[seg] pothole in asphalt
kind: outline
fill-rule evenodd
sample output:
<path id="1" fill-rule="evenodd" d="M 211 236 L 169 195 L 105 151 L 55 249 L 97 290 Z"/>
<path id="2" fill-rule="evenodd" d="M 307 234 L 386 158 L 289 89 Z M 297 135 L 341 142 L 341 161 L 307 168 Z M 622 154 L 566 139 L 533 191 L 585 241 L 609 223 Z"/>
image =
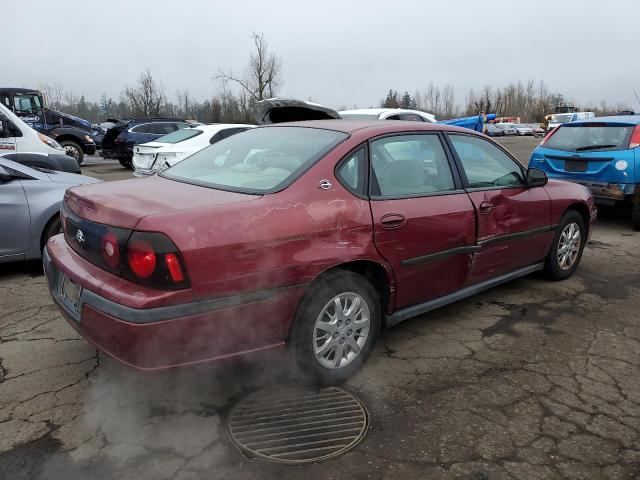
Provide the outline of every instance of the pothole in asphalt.
<path id="1" fill-rule="evenodd" d="M 341 389 L 334 387 L 319 389 L 295 386 L 269 387 L 253 393 L 238 403 L 231 411 L 228 422 L 228 431 L 231 439 L 246 456 L 283 463 L 296 464 L 316 462 L 339 456 L 354 448 L 365 436 L 369 424 L 368 414 L 363 404 L 351 394 Z"/>

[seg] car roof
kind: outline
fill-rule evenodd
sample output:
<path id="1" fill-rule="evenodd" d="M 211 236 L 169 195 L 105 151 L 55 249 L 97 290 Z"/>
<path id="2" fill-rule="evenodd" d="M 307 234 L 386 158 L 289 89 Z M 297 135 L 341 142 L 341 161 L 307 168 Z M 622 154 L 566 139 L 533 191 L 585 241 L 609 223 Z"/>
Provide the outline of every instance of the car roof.
<path id="1" fill-rule="evenodd" d="M 20 88 L 16 88 L 12 87 L 10 88 L 0 88 L 0 92 L 13 93 L 18 93 L 22 94 L 29 93 L 34 93 L 38 94 L 42 92 L 32 89 Z"/>
<path id="2" fill-rule="evenodd" d="M 640 124 L 640 115 L 614 115 L 612 116 L 592 117 L 592 118 L 576 120 L 562 125 L 575 125 L 579 124 L 600 123 L 610 123 L 632 125 L 636 125 Z"/>
<path id="3" fill-rule="evenodd" d="M 407 131 L 446 131 L 478 134 L 478 132 L 465 128 L 445 124 L 437 123 L 395 120 L 361 120 L 335 119 L 328 119 L 324 120 L 317 120 L 281 123 L 266 125 L 260 128 L 297 127 L 313 128 L 337 131 L 345 133 L 350 133 L 363 130 L 370 130 L 375 134 L 391 133 Z"/>

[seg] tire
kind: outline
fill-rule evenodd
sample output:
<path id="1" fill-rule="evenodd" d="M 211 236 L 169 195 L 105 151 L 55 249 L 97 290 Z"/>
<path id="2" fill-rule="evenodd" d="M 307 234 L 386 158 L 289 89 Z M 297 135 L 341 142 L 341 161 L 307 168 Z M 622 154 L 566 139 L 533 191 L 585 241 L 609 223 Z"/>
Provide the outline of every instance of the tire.
<path id="1" fill-rule="evenodd" d="M 640 230 L 640 196 L 632 199 L 631 210 L 631 219 L 632 227 L 636 230 Z"/>
<path id="2" fill-rule="evenodd" d="M 125 168 L 130 169 L 128 170 L 133 170 L 133 164 L 131 159 L 121 159 L 123 158 L 119 159 L 120 164 Z"/>
<path id="3" fill-rule="evenodd" d="M 549 253 L 545 261 L 545 271 L 548 277 L 553 280 L 563 280 L 568 278 L 573 275 L 580 262 L 586 241 L 587 230 L 582 216 L 574 210 L 568 210 L 563 216 L 559 224 Z M 576 231 L 579 233 L 576 238 Z M 560 251 L 564 249 L 564 253 Z"/>
<path id="4" fill-rule="evenodd" d="M 42 251 L 45 247 L 49 238 L 62 232 L 62 227 L 60 218 L 57 214 L 55 217 L 50 220 L 43 231 L 41 239 L 41 249 Z"/>
<path id="5" fill-rule="evenodd" d="M 78 165 L 82 165 L 84 157 L 84 152 L 80 145 L 74 141 L 68 140 L 64 140 L 59 143 L 64 148 L 67 155 L 75 159 L 78 163 Z"/>
<path id="6" fill-rule="evenodd" d="M 306 381 L 315 385 L 334 385 L 341 384 L 355 374 L 367 360 L 378 336 L 381 324 L 381 310 L 379 297 L 372 285 L 360 275 L 345 271 L 328 274 L 312 285 L 301 302 L 294 317 L 289 343 L 289 352 L 291 359 Z M 341 314 L 335 315 L 335 300 L 339 299 L 342 309 Z M 344 316 L 353 306 L 357 299 L 360 300 L 353 314 Z M 338 358 L 338 351 L 342 353 Z"/>

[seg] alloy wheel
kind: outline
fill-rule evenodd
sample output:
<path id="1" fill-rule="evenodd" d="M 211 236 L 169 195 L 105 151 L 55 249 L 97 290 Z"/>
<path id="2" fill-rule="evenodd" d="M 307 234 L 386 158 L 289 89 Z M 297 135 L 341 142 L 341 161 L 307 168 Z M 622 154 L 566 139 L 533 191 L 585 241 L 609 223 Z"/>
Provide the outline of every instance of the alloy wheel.
<path id="1" fill-rule="evenodd" d="M 580 228 L 577 223 L 571 222 L 565 226 L 561 234 L 558 242 L 557 255 L 558 263 L 561 269 L 566 271 L 572 268 L 580 252 L 581 240 L 581 233 Z"/>
<path id="2" fill-rule="evenodd" d="M 334 296 L 324 307 L 316 319 L 313 332 L 313 343 L 315 359 L 324 367 L 330 369 L 340 368 L 350 363 L 359 355 L 365 344 L 369 335 L 371 321 L 369 307 L 363 297 L 353 292 L 347 292 Z"/>

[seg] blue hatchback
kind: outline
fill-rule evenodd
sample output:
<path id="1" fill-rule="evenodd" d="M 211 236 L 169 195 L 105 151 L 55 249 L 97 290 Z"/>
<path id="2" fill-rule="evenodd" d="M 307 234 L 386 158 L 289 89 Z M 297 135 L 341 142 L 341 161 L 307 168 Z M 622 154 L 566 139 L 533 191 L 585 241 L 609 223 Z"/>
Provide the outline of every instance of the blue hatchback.
<path id="1" fill-rule="evenodd" d="M 632 208 L 632 221 L 634 228 L 640 229 L 640 147 L 640 115 L 599 117 L 562 124 L 550 132 L 533 152 L 528 166 L 544 170 L 550 178 L 556 178 L 582 184 L 590 188 L 594 195 L 596 202 L 603 205 L 613 205 L 620 202 L 629 203 Z"/>

